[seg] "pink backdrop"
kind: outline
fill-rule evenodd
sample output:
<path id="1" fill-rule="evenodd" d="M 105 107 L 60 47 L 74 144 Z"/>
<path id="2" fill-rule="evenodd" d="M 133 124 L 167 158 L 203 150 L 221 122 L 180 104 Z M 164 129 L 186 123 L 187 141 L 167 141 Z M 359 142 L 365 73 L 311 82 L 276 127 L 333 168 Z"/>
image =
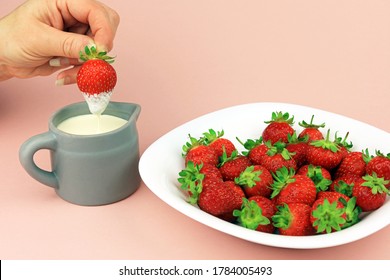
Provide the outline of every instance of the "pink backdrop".
<path id="1" fill-rule="evenodd" d="M 134 102 L 143 106 L 138 123 L 142 152 L 159 137 L 179 125 L 203 114 L 232 105 L 261 101 L 287 102 L 310 106 L 349 116 L 390 132 L 388 109 L 390 98 L 390 1 L 188 1 L 176 0 L 156 1 L 105 1 L 122 16 L 112 54 L 117 56 L 116 67 L 119 79 L 113 99 L 117 101 Z M 54 111 L 70 103 L 83 101 L 76 86 L 54 87 L 54 76 L 26 80 L 12 79 L 0 84 L 0 259 L 390 259 L 390 226 L 366 238 L 346 245 L 326 249 L 298 250 L 275 248 L 252 243 L 227 235 L 196 222 L 173 209 L 157 197 L 143 184 L 133 196 L 116 204 L 99 207 L 80 207 L 62 201 L 53 191 L 30 178 L 18 163 L 18 151 L 21 144 L 31 136 L 46 131 L 48 119 Z M 22 1 L 2 0 L 0 16 L 4 15 Z M 48 152 L 40 152 L 35 156 L 42 167 L 49 166 Z"/>

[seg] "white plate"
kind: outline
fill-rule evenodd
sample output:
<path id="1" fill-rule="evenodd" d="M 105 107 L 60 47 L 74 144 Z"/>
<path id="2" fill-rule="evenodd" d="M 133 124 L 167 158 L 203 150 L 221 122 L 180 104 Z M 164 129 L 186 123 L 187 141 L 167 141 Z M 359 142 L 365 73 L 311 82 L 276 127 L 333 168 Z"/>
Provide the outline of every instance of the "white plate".
<path id="1" fill-rule="evenodd" d="M 294 116 L 294 127 L 298 132 L 302 129 L 297 123 L 303 120 L 310 121 L 311 116 L 315 114 L 314 123 L 326 122 L 326 126 L 323 130 L 326 134 L 327 128 L 331 129 L 332 137 L 337 130 L 339 137 L 343 137 L 349 132 L 348 142 L 352 141 L 354 145 L 353 150 L 359 151 L 368 148 L 372 155 L 378 149 L 385 153 L 389 153 L 390 134 L 373 126 L 336 114 L 304 106 L 281 103 L 253 103 L 231 107 L 207 114 L 184 124 L 169 132 L 154 142 L 143 154 L 140 159 L 139 168 L 142 179 L 151 191 L 170 206 L 191 218 L 210 227 L 239 238 L 261 244 L 278 247 L 303 249 L 331 247 L 352 242 L 365 237 L 389 225 L 390 221 L 390 201 L 388 196 L 385 204 L 379 209 L 367 215 L 357 224 L 349 228 L 335 233 L 301 237 L 294 237 L 263 233 L 252 230 L 224 221 L 206 213 L 186 202 L 186 197 L 181 191 L 177 180 L 178 174 L 184 167 L 184 161 L 181 156 L 183 144 L 188 141 L 188 133 L 197 138 L 211 128 L 217 131 L 224 130 L 225 136 L 234 142 L 238 150 L 243 150 L 243 146 L 236 141 L 236 136 L 243 140 L 258 138 L 265 127 L 265 121 L 270 119 L 272 112 L 277 111 L 288 112 Z"/>

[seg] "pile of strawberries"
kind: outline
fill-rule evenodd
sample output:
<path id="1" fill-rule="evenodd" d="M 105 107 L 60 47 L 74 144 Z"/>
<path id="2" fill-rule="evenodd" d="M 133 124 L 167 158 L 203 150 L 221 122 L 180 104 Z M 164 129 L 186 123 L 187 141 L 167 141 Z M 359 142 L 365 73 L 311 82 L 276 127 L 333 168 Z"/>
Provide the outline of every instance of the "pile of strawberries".
<path id="1" fill-rule="evenodd" d="M 367 149 L 360 151 L 353 151 L 351 142 L 347 141 L 348 134 L 340 138 L 336 132 L 332 139 L 329 128 L 325 136 L 321 131 L 325 124 L 317 125 L 313 123 L 314 115 L 309 123 L 305 121 L 299 122 L 300 132 L 293 128 L 294 117 L 282 112 L 273 112 L 271 121 L 265 121 L 266 126 L 259 138 L 243 141 L 237 137 L 238 142 L 242 145 L 244 151 L 240 152 L 230 139 L 224 138 L 224 131 L 217 132 L 211 129 L 202 134 L 200 138 L 195 138 L 189 135 L 189 141 L 183 146 L 184 168 L 179 173 L 180 188 L 188 194 L 188 202 L 214 216 L 247 228 L 263 232 L 287 235 L 301 236 L 335 232 L 351 226 L 359 222 L 362 213 L 376 210 L 384 204 L 390 188 L 390 154 L 385 155 L 376 149 L 375 155 L 370 155 Z"/>

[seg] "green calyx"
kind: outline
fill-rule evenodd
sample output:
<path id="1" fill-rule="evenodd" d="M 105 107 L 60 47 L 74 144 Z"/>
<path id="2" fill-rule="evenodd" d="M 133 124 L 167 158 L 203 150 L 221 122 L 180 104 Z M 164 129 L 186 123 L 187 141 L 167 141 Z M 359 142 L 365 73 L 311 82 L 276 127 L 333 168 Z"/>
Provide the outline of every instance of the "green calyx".
<path id="1" fill-rule="evenodd" d="M 347 202 L 342 198 L 339 199 L 342 204 L 343 204 L 345 208 L 346 218 L 346 222 L 340 227 L 343 229 L 351 226 L 355 224 L 360 221 L 360 220 L 359 216 L 362 211 L 360 207 L 356 205 L 356 197 L 352 197 L 352 198 L 347 201 L 349 202 Z"/>
<path id="2" fill-rule="evenodd" d="M 334 185 L 335 191 L 336 191 L 345 195 L 349 197 L 352 197 L 352 192 L 354 184 L 349 184 L 342 180 L 339 180 L 335 186 Z"/>
<path id="3" fill-rule="evenodd" d="M 188 199 L 189 203 L 194 205 L 197 203 L 199 195 L 202 191 L 202 184 L 204 177 L 204 173 L 203 175 L 200 171 L 203 165 L 202 164 L 198 165 L 193 165 L 195 164 L 191 161 L 190 160 L 187 164 L 186 168 L 180 171 L 178 181 L 181 185 L 180 184 L 180 188 L 184 190 L 189 191 L 190 195 Z"/>
<path id="4" fill-rule="evenodd" d="M 380 177 L 379 178 L 375 172 L 372 172 L 374 173 L 370 175 L 366 175 L 362 177 L 365 181 L 366 182 L 362 183 L 362 186 L 365 186 L 371 188 L 372 195 L 384 193 L 389 194 L 389 190 L 387 189 L 385 185 L 387 185 L 390 181 L 390 180 L 385 180 L 384 178 Z"/>
<path id="5" fill-rule="evenodd" d="M 263 140 L 261 136 L 260 137 L 259 139 L 247 139 L 247 141 L 245 142 L 241 141 L 238 137 L 236 137 L 237 141 L 247 150 L 242 152 L 243 155 L 247 156 L 252 149 L 262 144 L 263 144 Z"/>
<path id="6" fill-rule="evenodd" d="M 79 57 L 82 61 L 86 61 L 94 59 L 98 59 L 106 61 L 106 62 L 111 64 L 112 63 L 115 61 L 115 58 L 107 55 L 107 52 L 103 51 L 102 52 L 98 52 L 95 46 L 91 46 L 91 47 L 86 46 L 84 49 L 84 52 L 80 50 Z"/>
<path id="7" fill-rule="evenodd" d="M 303 121 L 299 123 L 300 126 L 306 128 L 323 128 L 325 127 L 325 123 L 320 124 L 318 125 L 313 123 L 314 115 L 312 115 L 310 122 L 311 123 L 307 123 L 307 122 L 303 120 Z"/>
<path id="8" fill-rule="evenodd" d="M 282 204 L 284 205 L 278 205 L 277 208 L 277 212 L 273 216 L 272 218 L 273 224 L 276 228 L 280 228 L 284 230 L 288 229 L 290 226 L 293 218 L 289 208 L 287 204 Z"/>
<path id="9" fill-rule="evenodd" d="M 262 171 L 260 170 L 254 170 L 255 166 L 254 167 L 253 165 L 248 167 L 239 175 L 240 176 L 235 178 L 235 183 L 241 186 L 252 187 L 256 186 L 256 182 L 257 182 L 261 181 L 260 176 L 262 173 Z"/>
<path id="10" fill-rule="evenodd" d="M 183 157 L 192 149 L 197 146 L 203 145 L 203 138 L 199 138 L 199 139 L 193 137 L 189 134 L 188 133 L 189 141 L 190 142 L 186 142 L 185 145 L 182 146 L 182 151 L 183 151 L 182 155 Z"/>
<path id="11" fill-rule="evenodd" d="M 208 132 L 203 133 L 204 138 L 203 136 L 204 142 L 207 146 L 208 145 L 217 139 L 222 137 L 224 134 L 224 130 L 216 132 L 215 130 L 211 129 L 209 129 Z"/>
<path id="12" fill-rule="evenodd" d="M 347 132 L 344 138 L 340 137 L 337 136 L 337 132 L 336 131 L 335 138 L 335 143 L 336 143 L 340 146 L 344 147 L 348 150 L 351 150 L 353 146 L 353 143 L 351 142 L 347 142 L 347 139 L 349 135 L 349 132 Z"/>
<path id="13" fill-rule="evenodd" d="M 273 191 L 271 194 L 271 198 L 273 198 L 277 196 L 283 188 L 285 188 L 287 185 L 296 181 L 295 177 L 294 179 L 295 172 L 293 168 L 288 169 L 287 167 L 283 166 L 283 167 L 279 169 L 274 173 L 272 174 L 274 178 L 274 182 L 272 183 L 271 187 Z"/>
<path id="14" fill-rule="evenodd" d="M 332 181 L 327 179 L 323 177 L 322 170 L 320 166 L 314 166 L 310 164 L 308 167 L 308 170 L 307 175 L 314 183 L 316 187 L 317 191 L 317 192 L 322 191 L 326 191 L 330 185 L 331 185 Z"/>
<path id="15" fill-rule="evenodd" d="M 289 113 L 284 113 L 280 111 L 281 112 L 272 112 L 272 116 L 270 121 L 266 121 L 263 123 L 270 124 L 268 123 L 279 122 L 284 122 L 289 124 L 292 125 L 294 124 L 294 116 L 290 117 Z"/>
<path id="16" fill-rule="evenodd" d="M 329 199 L 324 199 L 323 203 L 317 206 L 316 210 L 313 210 L 312 214 L 315 219 L 312 226 L 317 227 L 317 233 L 321 233 L 323 232 L 330 233 L 333 231 L 337 231 L 341 230 L 343 225 L 346 223 L 346 219 L 343 216 L 345 212 L 345 208 L 339 208 L 337 200 L 331 203 L 327 200 Z"/>
<path id="17" fill-rule="evenodd" d="M 234 210 L 232 215 L 238 218 L 237 220 L 239 224 L 246 228 L 254 230 L 260 225 L 266 225 L 270 224 L 270 220 L 262 214 L 262 210 L 256 202 L 256 201 L 251 200 L 250 202 L 247 198 L 243 198 L 243 202 L 241 208 L 241 210 Z"/>
<path id="18" fill-rule="evenodd" d="M 332 151 L 334 153 L 338 152 L 340 149 L 340 148 L 339 144 L 335 141 L 331 141 L 329 138 L 330 130 L 328 130 L 327 133 L 326 138 L 324 139 L 312 141 L 310 144 L 311 145 Z"/>
<path id="19" fill-rule="evenodd" d="M 220 164 L 219 162 L 218 167 L 222 167 L 225 163 L 231 161 L 235 159 L 239 156 L 239 154 L 237 150 L 233 150 L 230 156 L 227 156 L 227 154 L 224 147 L 223 148 L 223 152 L 221 157 L 220 158 Z"/>
<path id="20" fill-rule="evenodd" d="M 288 142 L 289 144 L 306 143 L 308 142 L 309 137 L 310 136 L 306 135 L 303 137 L 299 138 L 295 131 L 294 131 L 293 135 L 288 134 L 287 136 Z"/>
<path id="21" fill-rule="evenodd" d="M 296 154 L 294 153 L 289 152 L 286 148 L 286 143 L 284 143 L 280 141 L 277 142 L 272 145 L 270 141 L 268 141 L 264 144 L 267 146 L 268 150 L 266 153 L 268 156 L 273 156 L 277 154 L 281 154 L 283 158 L 283 159 L 288 160 L 292 159 L 292 156 Z"/>

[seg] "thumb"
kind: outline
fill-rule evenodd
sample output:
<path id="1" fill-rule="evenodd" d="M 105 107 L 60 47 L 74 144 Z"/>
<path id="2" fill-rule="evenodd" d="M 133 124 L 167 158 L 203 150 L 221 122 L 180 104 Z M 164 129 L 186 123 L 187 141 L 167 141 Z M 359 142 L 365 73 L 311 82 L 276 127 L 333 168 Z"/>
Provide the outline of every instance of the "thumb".
<path id="1" fill-rule="evenodd" d="M 90 46 L 95 44 L 92 38 L 88 36 L 80 34 L 61 31 L 53 28 L 50 33 L 46 33 L 51 38 L 48 38 L 46 47 L 46 51 L 45 56 L 54 56 L 72 58 L 79 58 L 80 51 L 84 50 L 85 46 L 89 45 Z"/>

